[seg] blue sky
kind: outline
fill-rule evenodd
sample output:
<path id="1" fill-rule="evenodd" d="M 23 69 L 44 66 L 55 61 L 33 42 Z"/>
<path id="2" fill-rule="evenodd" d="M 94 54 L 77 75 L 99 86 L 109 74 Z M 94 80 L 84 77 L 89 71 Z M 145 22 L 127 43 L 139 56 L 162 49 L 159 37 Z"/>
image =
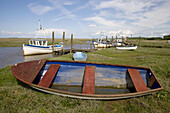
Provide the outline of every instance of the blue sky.
<path id="1" fill-rule="evenodd" d="M 170 0 L 0 0 L 0 37 L 24 37 L 26 38 L 31 37 L 35 37 L 38 26 L 38 20 L 40 19 L 45 30 L 43 32 L 47 37 L 51 38 L 51 32 L 54 31 L 55 33 L 55 37 L 61 37 L 64 30 L 66 33 L 66 37 L 70 37 L 73 32 L 75 38 L 95 38 L 99 37 L 101 30 L 109 37 L 118 35 L 121 36 L 138 36 L 150 36 L 148 37 L 157 36 L 162 36 L 170 34 Z"/>

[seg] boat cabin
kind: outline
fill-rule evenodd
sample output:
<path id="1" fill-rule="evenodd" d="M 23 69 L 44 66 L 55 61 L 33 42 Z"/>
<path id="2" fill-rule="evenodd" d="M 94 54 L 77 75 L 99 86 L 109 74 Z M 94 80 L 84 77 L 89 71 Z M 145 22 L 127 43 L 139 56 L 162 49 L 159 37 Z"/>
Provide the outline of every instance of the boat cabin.
<path id="1" fill-rule="evenodd" d="M 104 42 L 104 41 L 101 37 L 100 39 L 99 37 L 98 42 Z"/>
<path id="2" fill-rule="evenodd" d="M 47 46 L 47 40 L 41 39 L 32 39 L 30 40 L 29 41 L 29 45 L 42 46 Z"/>
<path id="3" fill-rule="evenodd" d="M 123 41 L 122 38 L 118 38 L 113 41 L 115 42 L 122 42 Z"/>

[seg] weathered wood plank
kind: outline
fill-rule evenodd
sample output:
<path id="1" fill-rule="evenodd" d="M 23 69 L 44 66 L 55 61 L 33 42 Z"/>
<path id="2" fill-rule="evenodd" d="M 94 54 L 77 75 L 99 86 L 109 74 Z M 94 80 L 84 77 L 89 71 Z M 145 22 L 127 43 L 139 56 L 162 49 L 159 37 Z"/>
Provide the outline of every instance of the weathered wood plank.
<path id="1" fill-rule="evenodd" d="M 154 77 L 153 76 L 149 79 L 148 84 L 149 85 L 147 86 L 152 87 L 155 81 L 156 81 Z"/>
<path id="2" fill-rule="evenodd" d="M 43 77 L 38 84 L 39 86 L 48 87 L 49 87 L 55 76 L 58 71 L 58 70 L 60 66 L 60 65 L 55 64 L 51 64 L 47 71 Z"/>
<path id="3" fill-rule="evenodd" d="M 94 94 L 95 92 L 95 66 L 86 66 L 85 70 L 84 79 L 83 85 L 83 89 L 82 93 L 85 94 Z"/>
<path id="4" fill-rule="evenodd" d="M 38 60 L 36 61 L 32 61 L 20 63 L 15 66 L 12 67 L 13 71 L 17 76 L 19 78 L 27 82 L 32 83 L 37 76 L 38 74 L 41 70 L 44 65 L 45 65 L 46 61 L 44 60 Z"/>
<path id="5" fill-rule="evenodd" d="M 137 92 L 146 91 L 148 90 L 146 85 L 145 84 L 145 83 L 140 74 L 138 70 L 136 69 L 128 69 L 129 74 L 131 78 L 135 88 Z"/>

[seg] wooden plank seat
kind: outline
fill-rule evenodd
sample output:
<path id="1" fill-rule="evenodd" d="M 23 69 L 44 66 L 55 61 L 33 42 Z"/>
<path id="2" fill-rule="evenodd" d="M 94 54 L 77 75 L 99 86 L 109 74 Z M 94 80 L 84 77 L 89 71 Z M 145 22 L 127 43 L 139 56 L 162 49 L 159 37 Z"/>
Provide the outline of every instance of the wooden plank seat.
<path id="1" fill-rule="evenodd" d="M 55 64 L 51 64 L 47 71 L 43 77 L 38 84 L 40 86 L 45 87 L 49 87 L 55 76 L 58 71 L 58 70 L 60 66 L 61 65 Z"/>
<path id="2" fill-rule="evenodd" d="M 85 69 L 84 79 L 83 84 L 83 89 L 82 93 L 85 94 L 94 94 L 95 92 L 95 66 L 86 66 Z"/>
<path id="3" fill-rule="evenodd" d="M 156 80 L 153 75 L 148 81 L 148 85 L 151 89 Z"/>
<path id="4" fill-rule="evenodd" d="M 135 88 L 137 92 L 147 91 L 148 90 L 146 85 L 138 70 L 136 69 L 128 69 L 128 72 L 130 76 Z"/>

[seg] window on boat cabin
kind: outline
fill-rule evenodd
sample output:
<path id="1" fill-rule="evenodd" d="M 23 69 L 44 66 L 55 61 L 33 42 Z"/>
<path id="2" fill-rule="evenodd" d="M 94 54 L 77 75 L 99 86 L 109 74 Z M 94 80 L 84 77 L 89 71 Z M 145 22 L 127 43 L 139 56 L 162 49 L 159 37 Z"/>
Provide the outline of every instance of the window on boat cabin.
<path id="1" fill-rule="evenodd" d="M 36 45 L 36 42 L 34 41 L 32 41 L 32 45 Z"/>
<path id="2" fill-rule="evenodd" d="M 40 41 L 35 41 L 38 43 L 36 45 L 40 46 Z"/>
<path id="3" fill-rule="evenodd" d="M 44 41 L 44 46 L 47 46 L 47 41 Z"/>
<path id="4" fill-rule="evenodd" d="M 38 45 L 38 41 L 35 41 L 35 45 Z"/>
<path id="5" fill-rule="evenodd" d="M 29 45 L 34 45 L 34 44 L 33 40 L 29 40 Z"/>
<path id="6" fill-rule="evenodd" d="M 42 40 L 40 44 L 42 47 L 44 44 Z"/>

